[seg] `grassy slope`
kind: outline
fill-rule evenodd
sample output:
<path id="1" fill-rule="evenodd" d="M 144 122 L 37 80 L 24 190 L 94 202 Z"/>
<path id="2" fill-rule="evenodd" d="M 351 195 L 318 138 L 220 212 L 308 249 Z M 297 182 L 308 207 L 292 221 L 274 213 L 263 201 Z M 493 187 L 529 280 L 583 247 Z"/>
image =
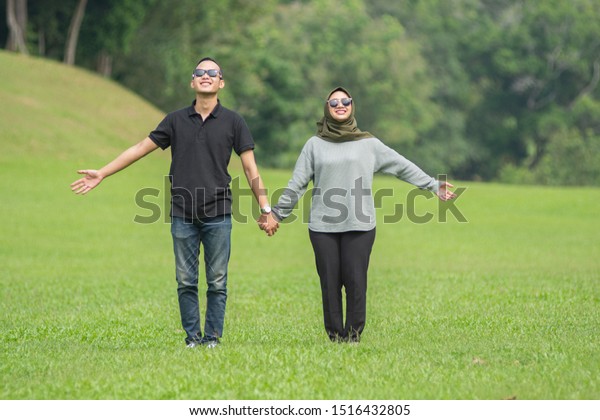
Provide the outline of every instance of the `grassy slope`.
<path id="1" fill-rule="evenodd" d="M 376 189 L 394 187 L 395 198 L 386 198 L 379 212 L 377 239 L 371 263 L 367 330 L 359 347 L 327 344 L 321 325 L 319 291 L 305 225 L 299 222 L 283 226 L 274 239 L 263 236 L 253 223 L 241 223 L 251 208 L 249 197 L 240 197 L 230 275 L 230 294 L 224 344 L 215 351 L 185 351 L 179 325 L 168 227 L 164 223 L 134 224 L 133 216 L 148 214 L 134 203 L 135 192 L 148 186 L 163 191 L 162 176 L 168 169 L 168 154 L 156 152 L 85 197 L 75 197 L 68 188 L 78 167 L 97 167 L 128 145 L 146 136 L 162 114 L 117 86 L 92 75 L 54 63 L 0 53 L 0 102 L 6 105 L 0 115 L 2 151 L 0 155 L 0 268 L 0 399 L 111 399 L 115 398 L 242 399 L 421 399 L 451 398 L 600 399 L 599 312 L 600 297 L 599 190 L 524 187 L 470 184 L 457 203 L 469 223 L 457 223 L 450 214 L 448 223 L 413 224 L 405 217 L 397 223 L 385 225 L 383 217 L 392 214 L 394 203 L 403 203 L 409 188 L 387 177 L 376 178 Z M 262 171 L 269 187 L 284 187 L 290 171 Z M 417 213 L 440 213 L 435 200 L 417 199 Z"/>

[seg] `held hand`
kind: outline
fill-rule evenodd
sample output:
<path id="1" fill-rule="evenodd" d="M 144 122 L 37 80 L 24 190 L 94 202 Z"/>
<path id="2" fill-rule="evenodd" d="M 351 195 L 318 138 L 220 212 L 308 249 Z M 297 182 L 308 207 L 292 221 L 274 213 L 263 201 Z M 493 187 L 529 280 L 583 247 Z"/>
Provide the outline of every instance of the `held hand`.
<path id="1" fill-rule="evenodd" d="M 276 232 L 278 230 L 279 224 L 275 218 L 273 217 L 272 212 L 268 214 L 263 214 L 257 221 L 261 230 L 264 230 L 268 236 L 273 236 Z"/>
<path id="2" fill-rule="evenodd" d="M 450 200 L 456 197 L 456 194 L 449 190 L 447 189 L 455 187 L 451 184 L 446 182 L 441 182 L 440 185 L 439 189 L 437 194 L 440 199 L 440 200 L 445 201 Z"/>
<path id="3" fill-rule="evenodd" d="M 261 225 L 261 229 L 265 231 L 268 236 L 273 236 L 277 231 L 279 227 L 279 224 L 272 214 L 273 213 L 270 213 L 262 216 L 264 216 L 264 221 Z"/>
<path id="4" fill-rule="evenodd" d="M 103 176 L 96 170 L 79 170 L 78 173 L 81 174 L 85 174 L 85 177 L 79 179 L 71 184 L 71 190 L 76 194 L 82 194 L 84 195 L 97 186 L 103 180 Z"/>
<path id="5" fill-rule="evenodd" d="M 268 215 L 266 214 L 261 214 L 260 218 L 258 220 L 257 218 L 258 227 L 262 230 L 266 232 L 267 234 L 267 235 L 272 236 L 267 232 L 268 224 Z"/>

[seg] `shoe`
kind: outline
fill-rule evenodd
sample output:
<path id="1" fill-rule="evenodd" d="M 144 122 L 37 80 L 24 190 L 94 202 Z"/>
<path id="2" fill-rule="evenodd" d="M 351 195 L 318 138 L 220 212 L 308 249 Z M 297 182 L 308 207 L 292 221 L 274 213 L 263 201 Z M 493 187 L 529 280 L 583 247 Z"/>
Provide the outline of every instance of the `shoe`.
<path id="1" fill-rule="evenodd" d="M 210 337 L 204 336 L 200 342 L 201 345 L 207 348 L 213 348 L 219 345 L 220 343 L 219 339 L 216 337 Z"/>
<path id="2" fill-rule="evenodd" d="M 336 343 L 341 343 L 347 341 L 347 338 L 342 335 L 335 333 L 329 333 L 329 338 L 331 342 Z"/>
<path id="3" fill-rule="evenodd" d="M 203 339 L 199 336 L 197 335 L 193 337 L 189 337 L 185 339 L 187 349 L 188 348 L 193 348 L 201 344 L 202 340 Z"/>

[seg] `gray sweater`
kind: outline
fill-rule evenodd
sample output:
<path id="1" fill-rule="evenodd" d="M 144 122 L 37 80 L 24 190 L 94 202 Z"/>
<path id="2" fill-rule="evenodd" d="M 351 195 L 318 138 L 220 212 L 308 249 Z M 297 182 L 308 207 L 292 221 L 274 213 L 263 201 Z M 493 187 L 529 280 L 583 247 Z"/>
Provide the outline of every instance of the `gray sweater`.
<path id="1" fill-rule="evenodd" d="M 303 148 L 294 168 L 293 175 L 273 211 L 281 221 L 291 214 L 298 201 L 306 191 L 309 182 L 313 181 L 312 202 L 308 229 L 318 232 L 368 231 L 375 227 L 375 211 L 372 193 L 373 174 L 379 172 L 393 175 L 420 188 L 438 192 L 439 182 L 425 173 L 417 166 L 384 144 L 377 137 L 343 142 L 332 142 L 313 136 L 307 142 Z"/>

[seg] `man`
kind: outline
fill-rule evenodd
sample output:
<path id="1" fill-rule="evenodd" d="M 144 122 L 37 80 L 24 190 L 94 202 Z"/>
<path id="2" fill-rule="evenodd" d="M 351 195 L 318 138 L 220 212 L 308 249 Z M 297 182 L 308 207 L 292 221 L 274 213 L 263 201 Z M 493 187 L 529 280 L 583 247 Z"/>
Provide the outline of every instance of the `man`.
<path id="1" fill-rule="evenodd" d="M 194 347 L 200 344 L 209 347 L 215 347 L 223 333 L 227 288 L 227 273 L 231 241 L 231 192 L 229 186 L 231 179 L 227 169 L 233 149 L 240 157 L 245 175 L 261 210 L 260 223 L 264 223 L 270 210 L 262 181 L 256 165 L 253 152 L 254 144 L 249 128 L 240 115 L 222 106 L 218 98 L 218 93 L 225 85 L 221 68 L 214 59 L 207 57 L 199 61 L 192 75 L 191 86 L 195 93 L 195 99 L 191 106 L 169 113 L 148 137 L 126 150 L 115 159 L 99 170 L 78 170 L 85 176 L 71 184 L 71 189 L 77 194 L 85 194 L 100 184 L 103 179 L 120 171 L 158 148 L 165 149 L 171 147 L 172 162 L 170 171 L 171 189 L 171 229 L 174 247 L 178 296 L 182 325 L 187 335 L 185 340 L 188 347 Z M 198 293 L 198 272 L 200 244 L 203 246 L 207 287 L 207 302 L 203 336 L 200 324 Z"/>

